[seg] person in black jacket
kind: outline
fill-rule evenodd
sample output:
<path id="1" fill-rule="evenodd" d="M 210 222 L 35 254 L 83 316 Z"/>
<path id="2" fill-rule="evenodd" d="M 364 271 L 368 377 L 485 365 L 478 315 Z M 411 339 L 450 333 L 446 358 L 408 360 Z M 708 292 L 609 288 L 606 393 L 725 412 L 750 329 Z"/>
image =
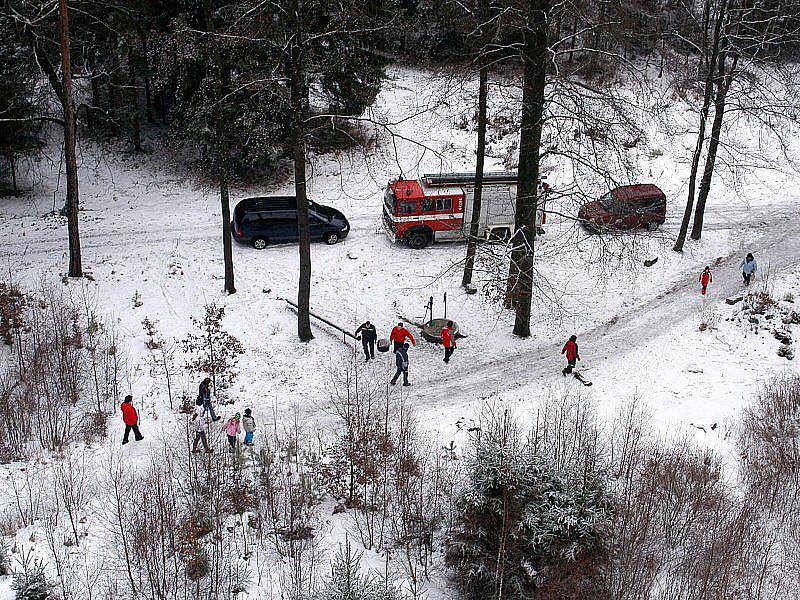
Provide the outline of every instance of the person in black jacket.
<path id="1" fill-rule="evenodd" d="M 200 384 L 198 398 L 204 409 L 206 411 L 210 414 L 212 421 L 217 421 L 222 417 L 216 416 L 211 400 L 210 386 L 212 382 L 211 378 L 206 377 Z"/>
<path id="2" fill-rule="evenodd" d="M 377 339 L 377 332 L 375 327 L 368 319 L 366 322 L 359 326 L 355 333 L 357 337 L 361 332 L 361 340 L 366 359 L 365 362 L 375 358 L 375 343 Z"/>

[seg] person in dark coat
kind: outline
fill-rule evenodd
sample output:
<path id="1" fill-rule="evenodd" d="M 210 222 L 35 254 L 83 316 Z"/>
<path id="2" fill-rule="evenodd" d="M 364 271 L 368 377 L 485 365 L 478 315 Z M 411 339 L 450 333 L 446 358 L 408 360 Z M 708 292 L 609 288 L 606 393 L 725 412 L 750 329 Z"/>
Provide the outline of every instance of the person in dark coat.
<path id="1" fill-rule="evenodd" d="M 221 417 L 216 416 L 211 400 L 210 386 L 212 382 L 211 378 L 207 377 L 201 382 L 199 389 L 199 394 L 198 398 L 201 402 L 204 409 L 206 411 L 210 414 L 212 421 L 218 421 Z"/>
<path id="2" fill-rule="evenodd" d="M 453 334 L 453 327 L 454 325 L 452 321 L 448 321 L 445 327 L 441 331 L 442 342 L 445 349 L 444 360 L 445 363 L 449 363 L 451 357 L 454 351 L 457 347 L 455 337 Z"/>
<path id="3" fill-rule="evenodd" d="M 576 361 L 580 359 L 576 335 L 572 335 L 562 349 L 561 353 L 566 355 L 568 365 L 562 370 L 564 376 L 571 373 L 576 365 Z"/>
<path id="4" fill-rule="evenodd" d="M 409 386 L 411 385 L 408 380 L 408 368 L 409 364 L 408 355 L 409 344 L 405 342 L 402 346 L 395 350 L 395 357 L 397 369 L 395 374 L 391 381 L 392 386 L 396 384 L 399 377 L 402 373 L 403 379 L 403 386 Z"/>
<path id="5" fill-rule="evenodd" d="M 132 395 L 127 395 L 121 405 L 122 416 L 125 428 L 122 444 L 127 444 L 129 441 L 129 435 L 132 430 L 136 441 L 140 441 L 144 438 L 140 431 L 138 425 L 138 414 L 132 403 Z"/>
<path id="6" fill-rule="evenodd" d="M 358 338 L 359 332 L 361 335 L 361 339 L 364 352 L 366 357 L 365 362 L 375 358 L 375 343 L 377 339 L 377 332 L 375 326 L 368 320 L 356 329 L 355 334 Z"/>

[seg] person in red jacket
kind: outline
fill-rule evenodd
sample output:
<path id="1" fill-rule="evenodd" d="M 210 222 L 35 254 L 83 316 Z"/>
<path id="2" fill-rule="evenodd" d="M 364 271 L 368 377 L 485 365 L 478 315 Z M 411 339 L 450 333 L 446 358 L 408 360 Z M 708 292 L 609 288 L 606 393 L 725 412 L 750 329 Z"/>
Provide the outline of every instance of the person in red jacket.
<path id="1" fill-rule="evenodd" d="M 122 416 L 125 426 L 125 430 L 122 444 L 128 444 L 130 431 L 134 431 L 135 439 L 137 441 L 144 439 L 138 427 L 138 414 L 132 403 L 132 395 L 127 395 L 121 405 Z"/>
<path id="2" fill-rule="evenodd" d="M 710 267 L 706 266 L 703 271 L 699 278 L 699 282 L 701 283 L 701 294 L 706 295 L 708 286 L 713 280 L 712 271 L 711 273 Z"/>
<path id="3" fill-rule="evenodd" d="M 457 346 L 452 329 L 454 325 L 452 321 L 448 321 L 445 327 L 441 331 L 440 335 L 441 335 L 443 345 L 445 349 L 444 360 L 445 363 L 449 363 L 451 357 Z"/>
<path id="4" fill-rule="evenodd" d="M 398 322 L 397 326 L 392 329 L 390 336 L 390 341 L 393 342 L 393 351 L 395 352 L 404 344 L 407 339 L 411 341 L 412 345 L 416 345 L 414 337 L 404 326 L 403 322 Z"/>
<path id="5" fill-rule="evenodd" d="M 566 355 L 568 365 L 562 370 L 564 376 L 571 373 L 576 365 L 576 361 L 580 359 L 576 335 L 572 335 L 562 349 L 561 353 Z"/>

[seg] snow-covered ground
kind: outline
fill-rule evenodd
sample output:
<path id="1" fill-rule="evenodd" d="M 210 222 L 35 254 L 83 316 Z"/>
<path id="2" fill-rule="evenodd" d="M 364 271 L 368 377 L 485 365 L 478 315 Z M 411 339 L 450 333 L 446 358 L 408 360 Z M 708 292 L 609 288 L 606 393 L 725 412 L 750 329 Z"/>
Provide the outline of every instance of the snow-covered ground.
<path id="1" fill-rule="evenodd" d="M 534 336 L 523 341 L 510 335 L 514 316 L 478 295 L 467 296 L 459 287 L 463 244 L 440 244 L 418 252 L 390 243 L 379 227 L 384 184 L 392 176 L 474 168 L 474 134 L 456 126 L 466 101 L 434 104 L 435 82 L 430 74 L 397 67 L 379 98 L 375 112 L 396 122 L 394 145 L 382 133 L 376 150 L 313 157 L 308 192 L 316 201 L 341 209 L 352 223 L 350 237 L 335 246 L 313 245 L 312 310 L 352 330 L 366 318 L 376 323 L 383 338 L 400 315 L 420 321 L 428 298 L 433 296 L 435 317 L 443 314 L 442 295 L 447 291 L 447 313 L 467 333 L 449 366 L 442 363 L 440 348 L 421 340 L 411 353 L 411 388 L 397 388 L 423 425 L 447 441 L 457 435 L 457 421 L 472 419 L 486 397 L 496 396 L 527 412 L 541 393 L 581 384 L 562 377 L 561 344 L 573 333 L 578 334 L 584 371 L 595 384 L 583 390 L 605 415 L 634 395 L 647 404 L 663 431 L 687 433 L 722 448 L 727 423 L 751 400 L 758 384 L 776 372 L 798 365 L 776 355 L 777 342 L 770 337 L 748 335 L 728 318 L 735 309 L 722 301 L 742 288 L 737 266 L 745 252 L 753 251 L 763 268 L 769 265 L 775 295 L 800 288 L 800 246 L 797 180 L 757 170 L 738 180 L 736 193 L 726 179 L 715 180 L 702 242 L 689 242 L 683 255 L 671 252 L 685 198 L 691 135 L 669 139 L 654 123 L 647 139 L 651 152 L 637 156 L 642 181 L 657 183 L 668 195 L 668 221 L 658 234 L 637 236 L 637 256 L 659 258 L 650 269 L 604 259 L 597 264 L 598 240 L 581 235 L 573 222 L 553 216 L 542 241 L 541 278 L 550 285 L 549 299 L 541 298 L 534 317 Z M 141 426 L 150 445 L 180 417 L 168 409 L 162 389 L 147 374 L 142 318 L 157 320 L 161 334 L 182 339 L 207 302 L 226 306 L 225 326 L 246 348 L 226 413 L 250 407 L 261 424 L 299 407 L 308 424 L 327 418 L 331 372 L 350 361 L 353 350 L 333 331 L 315 326 L 316 339 L 307 345 L 297 342 L 295 316 L 282 299 L 296 296 L 298 259 L 295 245 L 272 246 L 262 251 L 234 244 L 237 294 L 223 295 L 219 203 L 215 191 L 176 171 L 158 150 L 146 157 L 103 156 L 95 146 L 83 146 L 80 183 L 83 261 L 91 280 L 69 286 L 87 286 L 102 312 L 112 315 L 126 341 L 132 365 L 131 390 L 145 415 L 158 414 L 158 422 L 145 418 Z M 29 195 L 0 202 L 0 258 L 18 282 L 34 288 L 42 278 L 56 281 L 67 268 L 65 220 L 48 213 L 61 204 L 64 183 L 55 162 Z M 292 193 L 289 181 L 235 191 L 234 199 L 269 193 Z M 714 282 L 703 300 L 696 280 L 706 263 L 714 269 Z M 389 378 L 391 356 L 383 355 L 363 369 L 382 370 Z M 115 427 L 108 444 L 118 444 L 122 431 Z M 559 188 L 559 169 L 550 174 L 550 185 Z M 186 389 L 196 389 L 197 380 L 185 378 Z M 134 307 L 133 296 L 140 294 L 142 306 Z M 11 501 L 0 492 L 0 506 Z M 713 326 L 700 332 L 701 321 Z"/>

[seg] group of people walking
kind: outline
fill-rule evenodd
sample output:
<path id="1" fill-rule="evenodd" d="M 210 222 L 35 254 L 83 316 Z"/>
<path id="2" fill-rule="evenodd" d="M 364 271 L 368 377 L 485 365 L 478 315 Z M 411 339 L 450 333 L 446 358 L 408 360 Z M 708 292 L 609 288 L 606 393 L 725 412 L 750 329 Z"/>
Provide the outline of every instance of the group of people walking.
<path id="1" fill-rule="evenodd" d="M 758 269 L 758 264 L 752 253 L 748 253 L 745 258 L 740 262 L 739 269 L 743 278 L 743 282 L 745 286 L 749 286 L 753 277 Z M 708 287 L 713 281 L 713 273 L 708 265 L 703 270 L 699 278 L 699 282 L 701 286 L 701 295 L 706 295 Z"/>
<path id="2" fill-rule="evenodd" d="M 195 409 L 189 421 L 194 436 L 192 444 L 192 452 L 197 454 L 201 443 L 207 453 L 212 453 L 208 435 L 212 423 L 219 421 L 221 417 L 216 414 L 211 399 L 210 388 L 212 384 L 211 378 L 205 378 L 200 385 Z M 251 409 L 246 408 L 243 415 L 237 412 L 226 421 L 222 428 L 232 452 L 236 450 L 239 435 L 243 430 L 245 434 L 243 444 L 250 447 L 254 445 L 254 437 L 257 427 Z M 132 431 L 137 442 L 144 438 L 139 429 L 139 415 L 132 403 L 132 395 L 127 395 L 121 405 L 122 416 L 125 427 L 122 444 L 129 443 L 129 436 Z"/>
<path id="3" fill-rule="evenodd" d="M 411 346 L 416 345 L 416 341 L 412 333 L 405 327 L 403 322 L 398 322 L 396 326 L 391 330 L 388 341 L 392 348 L 395 359 L 396 371 L 390 382 L 394 386 L 402 375 L 403 381 L 403 386 L 407 387 L 411 385 L 408 378 L 409 359 L 408 352 Z M 355 330 L 355 336 L 361 340 L 366 362 L 375 358 L 375 345 L 377 341 L 377 329 L 370 321 L 366 321 Z M 456 336 L 453 321 L 448 321 L 439 333 L 444 347 L 444 363 L 449 363 L 452 356 L 457 347 Z"/>

